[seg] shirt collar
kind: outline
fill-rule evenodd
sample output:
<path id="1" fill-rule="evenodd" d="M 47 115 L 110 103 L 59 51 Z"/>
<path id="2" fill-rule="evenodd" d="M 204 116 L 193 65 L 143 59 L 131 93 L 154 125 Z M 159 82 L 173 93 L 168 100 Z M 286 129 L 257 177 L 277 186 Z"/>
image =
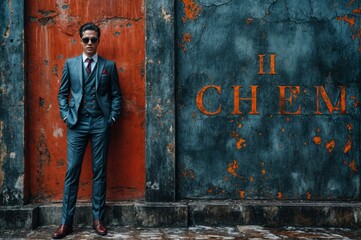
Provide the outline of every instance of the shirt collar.
<path id="1" fill-rule="evenodd" d="M 97 53 L 95 54 L 91 57 L 95 63 L 98 61 L 98 54 Z M 86 62 L 84 61 L 88 58 L 83 52 L 82 57 L 83 62 Z"/>

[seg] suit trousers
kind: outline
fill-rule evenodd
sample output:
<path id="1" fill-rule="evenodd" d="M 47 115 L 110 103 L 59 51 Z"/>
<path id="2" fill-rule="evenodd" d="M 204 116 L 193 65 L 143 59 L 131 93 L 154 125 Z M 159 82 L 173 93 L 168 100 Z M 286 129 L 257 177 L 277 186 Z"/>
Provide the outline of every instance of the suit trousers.
<path id="1" fill-rule="evenodd" d="M 76 125 L 70 128 L 68 127 L 67 133 L 68 157 L 67 169 L 64 184 L 64 189 L 62 213 L 62 224 L 72 226 L 75 211 L 79 181 L 84 154 L 89 141 L 91 142 L 92 163 L 93 177 L 92 200 L 92 210 L 93 220 L 103 220 L 105 211 L 106 193 L 106 170 L 109 141 L 110 131 L 110 126 L 104 118 L 103 116 L 93 117 L 89 114 L 79 114 L 79 118 Z"/>

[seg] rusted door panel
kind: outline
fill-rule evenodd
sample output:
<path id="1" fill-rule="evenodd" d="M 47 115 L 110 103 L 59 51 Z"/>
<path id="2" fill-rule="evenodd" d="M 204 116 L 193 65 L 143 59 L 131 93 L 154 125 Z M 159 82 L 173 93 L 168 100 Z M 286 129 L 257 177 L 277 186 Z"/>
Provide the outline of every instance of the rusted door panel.
<path id="1" fill-rule="evenodd" d="M 26 2 L 26 19 L 27 86 L 28 92 L 26 101 L 28 108 L 27 157 L 26 162 L 29 166 L 31 200 L 36 202 L 43 201 L 58 201 L 62 199 L 63 182 L 66 168 L 66 125 L 61 121 L 57 102 L 57 93 L 61 79 L 62 69 L 66 58 L 76 56 L 81 54 L 78 29 L 85 22 L 92 21 L 99 25 L 101 31 L 101 42 L 98 50 L 100 55 L 116 62 L 118 70 L 123 98 L 122 113 L 120 120 L 112 127 L 111 142 L 108 163 L 108 183 L 107 200 L 114 200 L 144 198 L 145 169 L 144 162 L 144 127 L 145 115 L 144 111 L 145 99 L 144 68 L 144 0 L 122 0 L 118 1 L 106 0 L 79 1 L 53 0 L 49 1 L 31 0 Z M 83 164 L 79 190 L 79 200 L 89 200 L 91 193 L 91 184 L 92 174 L 89 146 Z"/>
<path id="2" fill-rule="evenodd" d="M 360 5 L 359 1 L 263 1 L 217 1 L 181 0 L 176 2 L 176 25 L 177 133 L 178 195 L 180 199 L 195 198 L 224 199 L 306 199 L 329 200 L 350 199 L 355 200 L 360 198 L 360 109 L 359 105 L 360 87 L 361 38 L 359 34 L 361 27 Z"/>

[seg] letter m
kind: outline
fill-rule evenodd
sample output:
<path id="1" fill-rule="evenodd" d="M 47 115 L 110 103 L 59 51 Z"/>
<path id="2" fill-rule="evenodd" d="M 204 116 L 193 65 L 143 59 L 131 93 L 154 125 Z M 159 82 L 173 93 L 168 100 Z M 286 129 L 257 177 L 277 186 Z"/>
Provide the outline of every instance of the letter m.
<path id="1" fill-rule="evenodd" d="M 340 90 L 340 96 L 335 106 L 332 103 L 324 87 L 322 86 L 315 86 L 316 90 L 316 110 L 315 114 L 317 114 L 321 115 L 322 113 L 320 110 L 320 105 L 319 100 L 320 96 L 321 96 L 330 114 L 332 114 L 334 110 L 335 111 L 340 111 L 340 114 L 347 114 L 346 109 L 346 87 L 344 86 L 339 86 Z"/>

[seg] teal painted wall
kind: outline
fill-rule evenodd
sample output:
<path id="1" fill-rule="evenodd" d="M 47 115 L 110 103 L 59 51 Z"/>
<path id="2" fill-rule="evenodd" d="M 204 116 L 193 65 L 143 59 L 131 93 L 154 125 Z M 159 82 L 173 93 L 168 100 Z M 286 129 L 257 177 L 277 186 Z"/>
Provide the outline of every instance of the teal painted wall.
<path id="1" fill-rule="evenodd" d="M 179 199 L 263 199 L 358 200 L 360 196 L 360 128 L 361 34 L 361 1 L 321 1 L 275 0 L 257 1 L 204 0 L 188 1 L 176 1 L 176 71 L 177 138 L 177 192 Z"/>

